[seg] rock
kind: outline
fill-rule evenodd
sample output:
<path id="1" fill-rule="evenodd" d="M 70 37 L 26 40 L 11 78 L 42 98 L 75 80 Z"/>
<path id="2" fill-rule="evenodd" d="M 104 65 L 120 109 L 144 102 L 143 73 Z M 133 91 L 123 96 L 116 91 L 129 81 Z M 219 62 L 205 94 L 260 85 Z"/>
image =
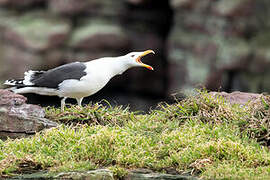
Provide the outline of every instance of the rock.
<path id="1" fill-rule="evenodd" d="M 82 25 L 75 29 L 73 33 L 69 44 L 72 48 L 79 49 L 86 49 L 96 51 L 102 51 L 106 50 L 115 51 L 122 51 L 128 49 L 129 45 L 129 40 L 122 28 L 118 25 L 112 24 L 105 22 L 95 22 L 91 21 L 90 23 L 86 23 Z"/>
<path id="2" fill-rule="evenodd" d="M 106 169 L 98 169 L 96 170 L 92 170 L 84 172 L 70 172 L 56 173 L 39 172 L 37 173 L 21 175 L 14 178 L 18 179 L 85 179 L 106 180 L 112 180 L 116 179 L 111 171 Z M 158 180 L 198 180 L 198 178 L 190 176 L 178 175 L 164 174 L 158 173 L 154 173 L 150 170 L 145 170 L 141 171 L 135 170 L 130 172 L 129 172 L 127 176 L 121 178 L 121 179 L 126 180 L 149 180 L 153 179 Z"/>
<path id="3" fill-rule="evenodd" d="M 205 84 L 211 72 L 212 68 L 213 61 L 217 54 L 218 48 L 215 43 L 210 40 L 206 35 L 202 34 L 198 34 L 184 31 L 181 26 L 177 27 L 173 31 L 169 40 L 169 58 L 172 72 L 171 79 L 171 84 L 169 89 L 169 93 L 175 93 L 175 91 L 179 91 L 179 87 L 183 91 L 188 91 L 196 86 Z"/>
<path id="4" fill-rule="evenodd" d="M 197 180 L 199 179 L 191 176 L 178 175 L 166 174 L 159 173 L 149 172 L 149 170 L 134 170 L 130 172 L 129 172 L 127 176 L 124 177 L 124 180 L 148 180 L 152 179 L 159 180 Z"/>
<path id="5" fill-rule="evenodd" d="M 237 91 L 235 92 L 230 93 L 222 92 L 210 92 L 211 95 L 217 97 L 217 96 L 221 96 L 225 98 L 229 103 L 233 104 L 237 104 L 244 105 L 248 103 L 249 102 L 254 102 L 261 99 L 263 96 L 262 94 L 250 93 L 243 92 Z"/>
<path id="6" fill-rule="evenodd" d="M 3 35 L 3 39 L 6 41 L 29 51 L 36 51 L 41 52 L 50 49 L 58 48 L 64 44 L 69 34 L 70 28 L 69 22 L 66 20 L 55 16 L 47 15 L 43 12 L 29 12 L 31 13 L 26 13 L 20 16 L 15 15 L 8 13 L 4 16 L 0 17 L 0 28 L 4 29 Z"/>
<path id="7" fill-rule="evenodd" d="M 133 174 L 129 174 L 128 177 L 124 178 L 126 180 L 153 180 L 151 179 L 158 180 L 198 180 L 198 178 L 186 176 L 180 175 L 173 175 L 163 174 L 155 173 L 149 174 L 145 174 L 131 173 Z"/>
<path id="8" fill-rule="evenodd" d="M 87 179 L 104 180 L 114 180 L 113 173 L 110 171 L 106 169 L 97 169 L 99 170 L 95 170 L 84 172 L 73 172 L 61 173 L 53 177 L 57 179 L 59 178 L 62 179 Z"/>
<path id="9" fill-rule="evenodd" d="M 150 1 L 148 0 L 126 0 L 127 2 L 134 5 L 138 5 L 143 4 L 147 1 Z"/>
<path id="10" fill-rule="evenodd" d="M 82 13 L 82 12 L 87 10 L 88 7 L 89 9 L 89 1 L 87 0 L 49 0 L 49 9 L 53 12 L 59 13 L 62 14 L 66 14 L 70 15 Z"/>
<path id="11" fill-rule="evenodd" d="M 196 0 L 171 0 L 170 2 L 173 9 L 177 10 L 185 8 L 184 9 L 188 8 L 186 9 L 190 9 L 193 8 L 196 2 L 194 1 Z"/>
<path id="12" fill-rule="evenodd" d="M 168 53 L 171 66 L 171 73 L 173 73 L 169 90 L 169 94 L 175 91 L 183 91 L 193 89 L 194 87 L 203 86 L 210 90 L 222 90 L 230 92 L 236 90 L 252 92 L 266 92 L 270 90 L 270 84 L 265 80 L 270 76 L 267 70 L 270 67 L 269 44 L 268 38 L 269 34 L 269 22 L 265 21 L 269 15 L 264 12 L 268 12 L 270 8 L 270 3 L 266 0 L 259 1 L 245 0 L 224 0 L 214 1 L 210 0 L 200 1 L 172 0 L 171 3 L 175 13 L 175 23 L 168 39 Z"/>
<path id="13" fill-rule="evenodd" d="M 253 0 L 219 0 L 214 7 L 214 11 L 218 14 L 224 16 L 228 16 L 232 17 L 239 16 L 245 16 L 250 15 L 253 10 L 254 6 L 255 5 Z"/>
<path id="14" fill-rule="evenodd" d="M 1 58 L 0 65 L 0 76 L 3 81 L 7 79 L 14 78 L 22 78 L 23 75 L 25 71 L 32 69 L 34 70 L 39 68 L 39 67 L 43 65 L 44 61 L 41 55 L 25 51 L 19 48 L 13 47 L 15 46 L 6 45 L 2 45 L 2 47 L 0 43 L 0 60 Z"/>
<path id="15" fill-rule="evenodd" d="M 133 69 L 129 70 L 130 76 L 128 77 L 126 82 L 132 81 L 132 83 L 125 83 L 125 89 L 126 87 L 135 94 L 144 94 L 146 96 L 151 97 L 150 93 L 156 97 L 152 99 L 158 99 L 157 97 L 167 97 L 167 89 L 169 82 L 169 75 L 168 62 L 167 55 L 165 50 L 167 37 L 172 23 L 172 19 L 173 13 L 171 9 L 168 1 L 142 0 L 126 0 L 128 4 L 127 8 L 125 11 L 125 16 L 123 16 L 123 21 L 125 24 L 125 30 L 129 37 L 131 41 L 131 51 L 139 51 L 147 49 L 152 49 L 157 53 L 152 57 L 150 56 L 144 57 L 142 61 L 153 66 L 154 71 L 150 72 L 144 69 Z M 139 102 L 134 104 L 140 104 Z"/>
<path id="16" fill-rule="evenodd" d="M 55 13 L 71 15 L 82 14 L 86 14 L 84 13 L 95 15 L 105 15 L 103 14 L 111 15 L 116 16 L 114 15 L 119 15 L 123 11 L 124 5 L 123 0 L 114 1 L 108 0 L 49 0 L 49 9 Z"/>
<path id="17" fill-rule="evenodd" d="M 0 0 L 0 6 L 5 6 L 19 8 L 25 7 L 24 8 L 29 6 L 38 4 L 43 2 L 46 0 Z"/>
<path id="18" fill-rule="evenodd" d="M 45 128 L 49 128 L 57 126 L 57 123 L 51 121 L 45 118 L 45 114 L 44 109 L 39 106 L 35 105 L 27 104 L 25 103 L 27 99 L 23 96 L 18 94 L 13 93 L 7 90 L 0 89 L 0 139 L 5 139 L 8 137 L 12 138 L 23 137 L 33 134 Z"/>
<path id="19" fill-rule="evenodd" d="M 64 59 L 64 55 L 66 54 L 65 50 L 60 48 L 57 48 L 52 50 L 47 51 L 44 53 L 39 55 L 40 58 L 42 58 L 42 62 L 40 68 L 41 66 L 43 70 L 46 70 L 54 68 L 61 65 L 68 62 L 66 61 L 68 60 Z M 69 59 L 70 61 L 73 60 L 72 62 L 75 60 L 73 59 Z"/>
<path id="20" fill-rule="evenodd" d="M 55 173 L 51 172 L 49 173 L 45 171 L 38 172 L 30 174 L 25 174 L 15 177 L 15 179 L 79 179 L 92 180 L 90 179 L 99 180 L 114 180 L 113 174 L 110 170 L 104 169 L 96 169 L 98 170 L 93 170 L 82 172 L 67 172 Z"/>
<path id="21" fill-rule="evenodd" d="M 82 62 L 89 61 L 91 60 L 100 58 L 105 57 L 115 57 L 119 56 L 119 52 L 107 50 L 108 51 L 104 50 L 103 51 L 93 50 L 93 51 L 89 49 L 78 49 L 77 51 L 73 52 L 67 51 L 64 55 L 65 64 L 66 63 L 74 62 L 74 60 Z"/>
<path id="22" fill-rule="evenodd" d="M 21 95 L 13 93 L 11 91 L 0 89 L 0 105 L 1 107 L 5 107 L 7 108 L 13 106 L 19 106 L 25 104 L 27 100 L 27 98 Z"/>

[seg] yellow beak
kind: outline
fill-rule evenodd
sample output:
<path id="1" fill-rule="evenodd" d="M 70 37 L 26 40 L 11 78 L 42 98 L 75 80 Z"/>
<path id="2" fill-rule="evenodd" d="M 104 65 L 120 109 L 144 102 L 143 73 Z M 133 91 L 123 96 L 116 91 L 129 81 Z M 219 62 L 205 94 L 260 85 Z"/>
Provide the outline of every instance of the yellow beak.
<path id="1" fill-rule="evenodd" d="M 148 50 L 143 52 L 142 53 L 136 60 L 140 65 L 141 63 L 141 66 L 145 67 L 151 70 L 154 70 L 153 67 L 152 67 L 149 65 L 145 64 L 141 62 L 141 58 L 151 53 L 155 54 L 156 53 L 152 50 Z"/>

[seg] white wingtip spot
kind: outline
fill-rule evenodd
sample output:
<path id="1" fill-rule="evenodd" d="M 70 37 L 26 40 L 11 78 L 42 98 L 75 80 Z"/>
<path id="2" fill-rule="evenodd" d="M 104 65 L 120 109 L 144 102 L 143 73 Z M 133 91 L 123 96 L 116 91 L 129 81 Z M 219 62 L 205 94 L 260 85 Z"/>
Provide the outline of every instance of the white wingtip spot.
<path id="1" fill-rule="evenodd" d="M 25 85 L 33 85 L 33 83 L 31 81 L 31 77 L 34 73 L 35 71 L 30 70 L 24 73 L 24 79 L 22 83 Z"/>
<path id="2" fill-rule="evenodd" d="M 6 80 L 4 83 L 4 85 L 11 85 L 9 86 L 15 85 L 15 84 L 14 80 Z"/>

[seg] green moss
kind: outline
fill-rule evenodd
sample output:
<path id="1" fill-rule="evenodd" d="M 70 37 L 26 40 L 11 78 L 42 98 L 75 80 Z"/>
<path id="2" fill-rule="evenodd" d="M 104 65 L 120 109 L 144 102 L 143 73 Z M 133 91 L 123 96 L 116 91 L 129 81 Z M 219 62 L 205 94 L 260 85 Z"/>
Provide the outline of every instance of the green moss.
<path id="1" fill-rule="evenodd" d="M 105 22 L 95 21 L 86 24 L 82 26 L 77 28 L 72 35 L 70 42 L 70 46 L 75 45 L 88 38 L 91 38 L 92 36 L 99 35 L 110 34 L 125 38 L 125 34 L 121 28 L 120 27 L 120 26 L 115 25 L 111 25 Z"/>
<path id="2" fill-rule="evenodd" d="M 112 170 L 115 176 L 120 178 L 126 175 L 128 169 L 143 168 L 148 168 L 155 171 L 163 172 L 167 168 L 172 168 L 181 173 L 187 173 L 205 178 L 236 178 L 245 179 L 250 177 L 259 178 L 270 178 L 270 154 L 267 147 L 260 145 L 261 137 L 267 137 L 269 127 L 266 120 L 269 116 L 269 98 L 266 97 L 255 105 L 251 104 L 244 107 L 237 105 L 232 106 L 221 97 L 214 98 L 208 93 L 202 92 L 197 96 L 191 97 L 171 105 L 164 103 L 160 104 L 158 108 L 146 114 L 131 113 L 128 108 L 118 107 L 105 107 L 99 104 L 92 104 L 83 108 L 72 106 L 61 113 L 59 109 L 47 108 L 47 116 L 63 124 L 56 128 L 46 130 L 28 138 L 9 140 L 0 143 L 0 173 L 5 176 L 33 170 L 46 170 L 50 172 L 75 171 L 84 171 L 99 168 L 108 168 Z M 23 169 L 22 163 L 27 165 L 28 169 Z"/>
<path id="3" fill-rule="evenodd" d="M 264 48 L 268 49 L 270 45 L 270 40 L 269 42 L 270 35 L 269 31 L 264 31 L 260 33 L 257 36 L 252 39 L 252 44 L 254 48 L 257 47 Z"/>
<path id="4" fill-rule="evenodd" d="M 113 175 L 119 179 L 122 178 L 128 174 L 128 171 L 124 168 L 117 166 L 112 166 L 107 169 L 111 170 L 113 173 Z"/>
<path id="5" fill-rule="evenodd" d="M 223 0 L 219 1 L 216 5 L 216 8 L 218 12 L 224 15 L 227 15 L 231 13 L 229 12 L 235 11 L 233 10 L 237 9 L 238 6 L 245 3 L 245 1 L 248 1 L 246 0 Z"/>
<path id="6" fill-rule="evenodd" d="M 2 26 L 12 32 L 21 37 L 23 37 L 23 39 L 27 45 L 27 46 L 38 49 L 43 49 L 47 47 L 51 40 L 50 38 L 52 35 L 65 34 L 69 33 L 70 29 L 69 21 L 60 18 L 47 15 L 46 14 L 45 12 L 41 11 L 35 11 L 37 12 L 26 13 L 16 18 L 16 16 L 12 15 L 12 13 L 8 14 L 5 16 L 0 18 L 0 26 Z"/>

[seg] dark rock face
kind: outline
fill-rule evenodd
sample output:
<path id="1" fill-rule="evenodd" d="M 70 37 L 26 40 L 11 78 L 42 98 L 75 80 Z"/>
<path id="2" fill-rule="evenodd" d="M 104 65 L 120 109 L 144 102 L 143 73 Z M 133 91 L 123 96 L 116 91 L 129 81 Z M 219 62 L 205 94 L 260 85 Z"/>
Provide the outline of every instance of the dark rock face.
<path id="1" fill-rule="evenodd" d="M 52 11 L 59 14 L 64 15 L 70 15 L 72 16 L 80 14 L 90 14 L 95 15 L 99 14 L 101 15 L 109 13 L 111 15 L 116 15 L 120 14 L 123 10 L 124 6 L 124 0 L 113 1 L 107 0 L 101 0 L 103 1 L 97 0 L 48 0 L 49 8 Z"/>
<path id="2" fill-rule="evenodd" d="M 174 10 L 175 14 L 174 26 L 168 40 L 169 52 L 169 58 L 172 70 L 176 75 L 170 79 L 172 82 L 169 91 L 173 92 L 176 88 L 184 90 L 189 90 L 199 85 L 205 86 L 210 90 L 238 91 L 259 92 L 270 92 L 270 87 L 268 82 L 269 74 L 267 70 L 270 66 L 269 56 L 267 52 L 269 49 L 269 32 L 269 23 L 265 20 L 269 16 L 270 2 L 266 0 L 259 1 L 245 0 L 217 0 L 219 1 L 209 0 L 200 1 L 192 0 L 171 0 L 171 4 Z"/>
<path id="3" fill-rule="evenodd" d="M 33 134 L 43 129 L 57 126 L 57 123 L 49 121 L 45 118 L 45 113 L 43 109 L 38 105 L 26 104 L 26 98 L 21 95 L 15 94 L 7 90 L 0 89 L 0 139 L 6 139 L 7 137 L 14 138 L 20 137 L 24 137 L 28 135 Z"/>
<path id="4" fill-rule="evenodd" d="M 7 11 L 1 14 L 2 16 L 0 19 L 0 27 L 3 31 L 3 39 L 23 49 L 34 52 L 43 52 L 47 50 L 61 47 L 64 43 L 67 38 L 70 29 L 69 22 L 61 18 L 41 12 L 31 12 L 18 17 L 18 15 Z"/>
<path id="5" fill-rule="evenodd" d="M 23 8 L 31 6 L 35 4 L 37 4 L 42 2 L 45 0 L 0 0 L 0 5 L 2 6 L 6 6 L 14 8 Z"/>
<path id="6" fill-rule="evenodd" d="M 120 0 L 114 1 L 108 0 L 0 0 L 0 82 L 9 78 L 21 77 L 27 69 L 44 70 L 75 61 L 86 61 L 106 56 L 119 56 L 132 51 L 138 51 L 152 49 L 157 53 L 153 58 L 146 57 L 145 62 L 151 64 L 156 71 L 150 73 L 142 69 L 130 70 L 123 76 L 114 78 L 102 91 L 100 95 L 95 95 L 96 100 L 111 99 L 121 104 L 140 104 L 147 104 L 153 99 L 157 101 L 167 100 L 172 93 L 189 91 L 198 86 L 203 86 L 212 91 L 220 90 L 230 92 L 234 91 L 265 92 L 270 91 L 269 75 L 270 61 L 269 49 L 270 25 L 269 20 L 270 0 L 205 0 L 201 1 L 193 0 Z M 119 93 L 125 101 L 118 101 Z"/>
<path id="7" fill-rule="evenodd" d="M 81 27 L 75 29 L 73 33 L 69 43 L 70 47 L 75 48 L 73 49 L 96 51 L 104 51 L 109 50 L 113 51 L 122 50 L 129 48 L 129 40 L 124 30 L 118 26 L 113 24 L 109 24 L 106 22 L 98 21 L 100 22 L 93 22 L 89 21 L 91 22 L 84 22 L 81 26 Z"/>
<path id="8" fill-rule="evenodd" d="M 93 101 L 99 101 L 104 98 L 109 100 L 118 104 L 131 104 L 131 108 L 136 107 L 143 110 L 145 105 L 162 100 L 167 97 L 168 77 L 168 70 L 166 54 L 166 41 L 172 21 L 172 13 L 168 0 L 162 1 L 147 0 L 137 1 L 117 0 L 119 1 L 103 0 L 39 0 L 35 3 L 31 0 L 25 1 L 26 5 L 21 5 L 18 0 L 14 0 L 10 1 L 0 0 L 0 43 L 0 82 L 10 78 L 18 78 L 22 77 L 24 72 L 30 69 L 35 70 L 46 70 L 67 63 L 78 61 L 87 61 L 98 58 L 109 56 L 120 56 L 133 51 L 141 51 L 149 49 L 153 49 L 157 54 L 152 57 L 145 57 L 144 62 L 152 65 L 156 70 L 151 72 L 141 68 L 132 69 L 126 72 L 124 76 L 115 77 L 101 92 L 89 100 Z M 36 101 L 41 102 L 43 101 L 34 99 L 30 102 Z M 141 104 L 140 108 L 135 104 Z M 15 66 L 17 70 L 13 70 Z"/>

